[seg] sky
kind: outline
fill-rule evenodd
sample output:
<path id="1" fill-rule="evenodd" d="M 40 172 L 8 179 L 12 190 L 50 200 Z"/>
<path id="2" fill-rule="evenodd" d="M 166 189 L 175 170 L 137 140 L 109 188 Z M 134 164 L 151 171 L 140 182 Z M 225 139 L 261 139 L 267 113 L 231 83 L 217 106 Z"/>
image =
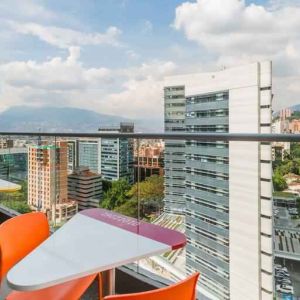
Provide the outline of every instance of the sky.
<path id="1" fill-rule="evenodd" d="M 90 109 L 97 112 L 131 118 L 143 118 L 155 121 L 163 119 L 163 78 L 170 75 L 197 72 L 217 71 L 224 67 L 230 67 L 262 60 L 273 60 L 273 69 L 274 111 L 300 102 L 300 0 L 191 0 L 187 1 L 173 0 L 62 0 L 58 1 L 44 0 L 0 0 L 0 112 L 17 105 L 71 107 Z"/>

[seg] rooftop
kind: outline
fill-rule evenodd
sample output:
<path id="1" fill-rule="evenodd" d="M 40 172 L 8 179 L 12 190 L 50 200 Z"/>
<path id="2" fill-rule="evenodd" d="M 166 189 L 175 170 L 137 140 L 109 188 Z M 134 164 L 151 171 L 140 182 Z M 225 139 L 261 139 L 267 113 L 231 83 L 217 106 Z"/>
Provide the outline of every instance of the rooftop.
<path id="1" fill-rule="evenodd" d="M 88 167 L 82 167 L 75 169 L 69 176 L 69 177 L 72 176 L 76 176 L 89 177 L 93 177 L 97 176 L 97 177 L 101 176 L 101 175 L 94 172 L 90 171 Z"/>

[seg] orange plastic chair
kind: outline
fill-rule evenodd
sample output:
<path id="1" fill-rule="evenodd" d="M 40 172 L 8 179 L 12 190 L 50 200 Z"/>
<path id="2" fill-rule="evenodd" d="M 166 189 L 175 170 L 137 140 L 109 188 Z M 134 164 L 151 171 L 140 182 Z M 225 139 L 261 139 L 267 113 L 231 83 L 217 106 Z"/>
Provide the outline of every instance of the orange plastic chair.
<path id="1" fill-rule="evenodd" d="M 14 266 L 19 261 L 33 250 L 49 236 L 49 227 L 47 219 L 43 213 L 38 212 L 34 212 L 17 216 L 6 221 L 0 225 L 0 284 L 3 279 L 10 268 Z M 13 292 L 8 295 L 6 299 L 11 300 L 78 300 L 98 275 L 99 277 L 99 299 L 102 299 L 101 288 L 101 274 L 95 274 L 86 277 L 74 280 L 51 287 L 29 292 Z"/>
<path id="2" fill-rule="evenodd" d="M 156 290 L 139 293 L 120 295 L 108 296 L 103 299 L 105 300 L 154 300 L 152 299 L 159 300 L 195 300 L 196 296 L 196 284 L 200 273 L 195 273 L 186 279 L 180 282 L 165 288 L 158 289 Z"/>
<path id="3" fill-rule="evenodd" d="M 0 225 L 0 249 L 1 253 L 0 262 L 0 281 L 2 281 L 8 270 L 40 244 L 49 236 L 49 229 L 48 222 L 44 214 L 39 212 L 35 213 L 30 213 L 17 216 L 6 221 Z"/>

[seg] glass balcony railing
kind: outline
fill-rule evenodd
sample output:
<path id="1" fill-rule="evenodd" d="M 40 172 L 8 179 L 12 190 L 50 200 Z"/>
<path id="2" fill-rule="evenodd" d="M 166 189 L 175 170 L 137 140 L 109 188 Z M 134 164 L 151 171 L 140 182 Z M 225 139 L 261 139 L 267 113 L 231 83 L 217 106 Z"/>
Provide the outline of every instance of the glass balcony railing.
<path id="1" fill-rule="evenodd" d="M 145 290 L 155 283 L 159 285 L 180 280 L 197 270 L 201 275 L 197 290 L 199 299 L 229 299 L 234 291 L 242 288 L 253 293 L 253 299 L 280 299 L 288 295 L 300 296 L 300 135 L 281 134 L 175 133 L 154 134 L 124 133 L 105 132 L 84 134 L 56 133 L 0 133 L 0 222 L 15 215 L 33 211 L 41 211 L 46 215 L 54 233 L 80 211 L 91 208 L 104 208 L 134 218 L 139 222 L 149 222 L 184 233 L 187 239 L 187 246 L 158 256 L 148 257 L 122 267 L 119 271 L 140 276 L 150 286 L 144 286 Z M 292 288 L 285 290 L 280 287 L 283 281 Z"/>

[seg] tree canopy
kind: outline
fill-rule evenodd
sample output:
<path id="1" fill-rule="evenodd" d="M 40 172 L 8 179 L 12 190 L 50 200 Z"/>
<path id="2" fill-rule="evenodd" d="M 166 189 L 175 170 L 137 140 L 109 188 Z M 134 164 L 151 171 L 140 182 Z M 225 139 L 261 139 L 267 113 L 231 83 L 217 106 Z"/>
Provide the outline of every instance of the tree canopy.
<path id="1" fill-rule="evenodd" d="M 163 177 L 156 175 L 147 178 L 142 182 L 134 184 L 128 193 L 129 198 L 139 198 L 141 210 L 141 214 L 144 218 L 149 215 L 162 209 L 163 205 L 164 191 L 164 181 Z"/>
<path id="2" fill-rule="evenodd" d="M 21 190 L 11 193 L 0 193 L 0 204 L 1 204 L 20 213 L 26 213 L 32 211 L 27 203 L 27 181 L 24 181 L 20 183 L 21 187 Z"/>
<path id="3" fill-rule="evenodd" d="M 29 206 L 26 202 L 17 200 L 5 200 L 1 201 L 1 204 L 22 214 L 25 213 L 31 212 L 31 210 Z"/>
<path id="4" fill-rule="evenodd" d="M 278 160 L 273 163 L 273 167 L 274 171 L 273 174 L 273 182 L 274 190 L 277 191 L 281 191 L 285 190 L 288 186 L 284 176 L 290 173 L 297 174 L 295 175 L 300 175 L 300 144 L 298 143 L 291 143 L 290 152 L 291 153 L 285 153 L 283 161 L 279 160 Z"/>
<path id="5" fill-rule="evenodd" d="M 129 199 L 124 203 L 120 206 L 116 208 L 115 207 L 115 211 L 124 215 L 126 215 L 134 218 L 138 218 L 138 202 L 136 198 L 131 198 L 133 199 Z"/>
<path id="6" fill-rule="evenodd" d="M 273 177 L 273 182 L 274 190 L 277 191 L 282 191 L 284 190 L 288 187 L 287 183 L 285 179 L 280 172 L 276 171 L 275 170 Z"/>
<path id="7" fill-rule="evenodd" d="M 292 174 L 300 175 L 300 147 L 299 143 L 291 143 L 290 154 L 286 153 L 285 153 L 283 161 L 279 160 L 274 162 L 273 165 L 274 173 L 277 172 L 281 175 L 283 176 L 289 173 L 294 173 Z"/>
<path id="8" fill-rule="evenodd" d="M 158 201 L 162 201 L 164 196 L 164 181 L 163 177 L 157 175 L 153 175 L 153 176 L 147 178 L 143 181 L 138 184 L 138 183 L 134 184 L 128 193 L 128 197 L 133 197 L 137 195 L 139 191 L 139 196 L 141 201 L 146 201 L 151 200 Z"/>
<path id="9" fill-rule="evenodd" d="M 290 115 L 292 116 L 287 119 L 291 120 L 296 119 L 300 119 L 300 112 L 298 111 L 293 111 L 292 115 Z"/>
<path id="10" fill-rule="evenodd" d="M 104 197 L 102 203 L 101 202 L 100 206 L 107 209 L 112 210 L 124 204 L 127 198 L 127 192 L 129 191 L 130 187 L 130 186 L 127 180 L 123 179 L 117 181 L 113 181 L 110 189 L 109 189 L 104 193 Z"/>
<path id="11" fill-rule="evenodd" d="M 104 194 L 104 198 L 101 204 L 101 207 L 119 212 L 125 215 L 136 217 L 138 216 L 138 207 L 140 207 L 140 214 L 141 218 L 148 218 L 152 214 L 157 212 L 161 210 L 163 206 L 164 190 L 164 181 L 163 177 L 153 175 L 142 182 L 136 183 L 131 187 L 126 180 L 121 180 L 113 182 L 111 188 Z M 139 205 L 137 204 L 139 199 Z"/>

